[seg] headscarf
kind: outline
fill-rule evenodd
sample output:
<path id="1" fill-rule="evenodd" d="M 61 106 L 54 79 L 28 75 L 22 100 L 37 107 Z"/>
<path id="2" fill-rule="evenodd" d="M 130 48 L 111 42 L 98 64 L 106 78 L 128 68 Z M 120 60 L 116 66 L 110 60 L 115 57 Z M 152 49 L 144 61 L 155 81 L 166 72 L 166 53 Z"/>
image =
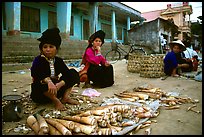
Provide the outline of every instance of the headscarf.
<path id="1" fill-rule="evenodd" d="M 58 50 L 61 44 L 61 39 L 60 34 L 59 36 L 60 30 L 57 28 L 50 28 L 52 29 L 47 29 L 47 30 L 43 32 L 41 37 L 36 40 L 38 40 L 42 43 L 39 44 L 39 47 L 42 51 L 42 46 L 47 43 L 48 44 L 50 44 L 55 45 L 57 50 Z"/>
<path id="2" fill-rule="evenodd" d="M 100 30 L 96 32 L 90 36 L 88 41 L 90 42 L 88 43 L 92 43 L 96 38 L 100 38 L 102 42 L 102 44 L 104 44 L 105 32 L 101 30 Z"/>

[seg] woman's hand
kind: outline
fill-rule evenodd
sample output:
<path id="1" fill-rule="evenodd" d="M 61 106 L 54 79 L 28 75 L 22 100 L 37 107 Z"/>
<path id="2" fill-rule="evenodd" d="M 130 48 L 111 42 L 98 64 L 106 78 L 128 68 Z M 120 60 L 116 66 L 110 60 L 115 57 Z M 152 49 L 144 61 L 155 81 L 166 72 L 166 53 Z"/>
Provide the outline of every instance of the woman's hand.
<path id="1" fill-rule="evenodd" d="M 111 65 L 110 64 L 110 63 L 106 61 L 105 64 L 106 67 Z"/>
<path id="2" fill-rule="evenodd" d="M 55 85 L 57 89 L 57 92 L 63 85 L 64 87 L 65 83 L 63 80 L 58 83 L 55 84 L 57 85 Z"/>
<path id="3" fill-rule="evenodd" d="M 97 52 L 97 53 L 101 53 L 101 47 L 100 46 L 96 46 L 95 49 Z"/>
<path id="4" fill-rule="evenodd" d="M 56 86 L 51 80 L 49 81 L 48 82 L 48 92 L 54 95 L 57 95 L 57 91 L 58 91 Z"/>

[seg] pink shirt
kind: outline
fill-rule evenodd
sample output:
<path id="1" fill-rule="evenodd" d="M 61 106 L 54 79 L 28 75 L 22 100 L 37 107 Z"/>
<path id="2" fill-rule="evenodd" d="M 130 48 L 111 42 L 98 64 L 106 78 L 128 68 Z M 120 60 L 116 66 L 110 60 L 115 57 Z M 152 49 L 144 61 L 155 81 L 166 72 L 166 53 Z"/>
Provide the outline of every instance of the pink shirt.
<path id="1" fill-rule="evenodd" d="M 87 49 L 85 53 L 85 59 L 86 61 L 92 63 L 90 64 L 100 65 L 98 64 L 104 65 L 106 61 L 106 60 L 102 55 L 97 53 L 92 47 L 91 47 L 87 48 Z"/>

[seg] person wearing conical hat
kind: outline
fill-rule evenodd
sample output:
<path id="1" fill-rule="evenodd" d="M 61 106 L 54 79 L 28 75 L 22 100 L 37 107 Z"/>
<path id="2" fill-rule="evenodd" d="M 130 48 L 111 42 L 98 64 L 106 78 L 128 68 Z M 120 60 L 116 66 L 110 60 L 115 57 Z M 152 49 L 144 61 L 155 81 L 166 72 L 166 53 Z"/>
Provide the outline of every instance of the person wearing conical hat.
<path id="1" fill-rule="evenodd" d="M 164 59 L 164 73 L 167 75 L 177 77 L 179 76 L 181 72 L 187 72 L 192 70 L 192 63 L 191 65 L 182 53 L 186 48 L 182 41 L 180 40 L 175 40 L 177 41 L 173 41 L 169 43 L 169 44 L 171 51 L 167 53 Z"/>
<path id="2" fill-rule="evenodd" d="M 104 31 L 100 30 L 94 33 L 90 36 L 88 41 L 88 45 L 83 55 L 82 60 L 82 64 L 84 64 L 87 69 L 85 73 L 84 73 L 82 69 L 79 73 L 80 77 L 80 81 L 85 83 L 84 87 L 92 87 L 92 85 L 90 85 L 91 80 L 92 81 L 94 86 L 101 88 L 103 88 L 111 86 L 114 84 L 114 78 L 113 67 L 104 57 L 101 53 L 101 48 L 104 43 L 105 33 Z"/>
<path id="3" fill-rule="evenodd" d="M 61 38 L 59 34 L 60 32 L 58 28 L 51 28 L 43 32 L 41 37 L 36 40 L 40 41 L 39 47 L 40 53 L 33 61 L 31 68 L 31 76 L 33 81 L 31 85 L 31 94 L 30 96 L 33 101 L 40 104 L 45 104 L 53 102 L 55 104 L 55 108 L 59 110 L 64 110 L 66 109 L 64 105 L 64 103 L 75 104 L 73 105 L 79 104 L 79 102 L 70 98 L 70 96 L 72 88 L 75 84 L 79 84 L 79 76 L 78 72 L 74 69 L 69 69 L 64 62 L 62 58 L 56 56 L 61 44 Z"/>

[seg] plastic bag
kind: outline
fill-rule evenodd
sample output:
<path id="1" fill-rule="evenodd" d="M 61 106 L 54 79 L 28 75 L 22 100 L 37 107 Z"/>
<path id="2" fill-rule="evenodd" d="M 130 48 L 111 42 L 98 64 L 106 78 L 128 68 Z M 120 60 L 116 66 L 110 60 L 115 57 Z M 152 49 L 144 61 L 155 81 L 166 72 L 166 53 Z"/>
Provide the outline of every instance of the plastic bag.
<path id="1" fill-rule="evenodd" d="M 91 97 L 95 97 L 100 96 L 101 93 L 97 92 L 96 90 L 91 88 L 89 88 L 85 89 L 82 93 L 82 95 L 83 95 Z"/>

